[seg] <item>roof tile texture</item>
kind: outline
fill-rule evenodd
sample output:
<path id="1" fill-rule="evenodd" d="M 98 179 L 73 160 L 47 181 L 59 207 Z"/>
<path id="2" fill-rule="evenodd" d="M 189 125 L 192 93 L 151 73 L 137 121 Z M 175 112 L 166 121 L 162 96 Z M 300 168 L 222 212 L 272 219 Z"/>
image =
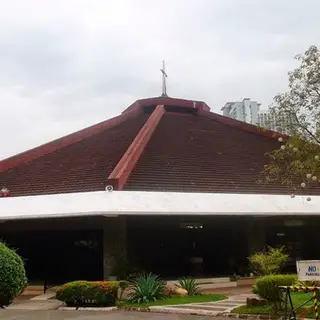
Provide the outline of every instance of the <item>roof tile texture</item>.
<path id="1" fill-rule="evenodd" d="M 272 194 L 287 193 L 287 189 L 278 182 L 273 184 L 257 183 L 263 178 L 261 172 L 269 159 L 264 154 L 279 147 L 279 141 L 223 124 L 205 116 L 198 116 L 189 114 L 165 113 L 149 143 L 127 182 L 124 190 L 170 191 L 179 192 L 266 193 Z"/>
<path id="2" fill-rule="evenodd" d="M 279 183 L 265 184 L 261 172 L 268 159 L 265 154 L 279 147 L 278 140 L 255 132 L 251 132 L 240 126 L 237 121 L 234 125 L 222 123 L 219 119 L 205 112 L 196 114 L 185 108 L 179 112 L 169 108 L 163 115 L 125 185 L 123 190 L 152 191 L 243 193 L 282 194 L 288 193 L 287 188 Z M 150 115 L 142 112 L 121 123 L 76 143 L 64 147 L 36 159 L 26 164 L 20 165 L 0 174 L 0 187 L 8 187 L 11 196 L 33 195 L 76 192 L 86 192 L 104 190 L 111 172 L 116 166 Z M 308 194 L 320 194 L 320 188 L 308 189 Z"/>
<path id="3" fill-rule="evenodd" d="M 74 192 L 97 191 L 105 189 L 109 175 L 149 116 L 145 114 L 140 114 L 135 118 L 127 120 L 116 126 L 94 135 L 83 140 L 45 155 L 28 163 L 18 166 L 0 174 L 0 188 L 3 186 L 9 189 L 12 196 L 32 195 L 62 193 Z"/>

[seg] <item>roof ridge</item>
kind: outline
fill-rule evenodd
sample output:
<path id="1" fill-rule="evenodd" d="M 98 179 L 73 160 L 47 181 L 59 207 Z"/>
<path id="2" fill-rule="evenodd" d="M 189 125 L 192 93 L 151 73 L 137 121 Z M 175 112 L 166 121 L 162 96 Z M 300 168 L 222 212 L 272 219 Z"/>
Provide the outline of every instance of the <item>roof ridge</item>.
<path id="1" fill-rule="evenodd" d="M 288 138 L 289 136 L 281 133 L 264 128 L 251 124 L 244 122 L 228 117 L 212 112 L 204 110 L 198 110 L 197 114 L 200 116 L 206 117 L 226 125 L 228 125 L 241 130 L 265 137 L 271 139 L 277 139 L 280 137 L 284 138 Z"/>
<path id="2" fill-rule="evenodd" d="M 89 137 L 100 133 L 107 129 L 114 127 L 129 119 L 133 118 L 140 114 L 142 110 L 133 110 L 131 111 L 106 120 L 80 130 L 64 136 L 36 147 L 25 151 L 16 155 L 6 158 L 0 161 L 0 173 L 8 170 L 17 166 L 21 165 L 39 158 L 45 155 L 73 144 L 81 141 Z"/>
<path id="3" fill-rule="evenodd" d="M 145 148 L 153 134 L 157 126 L 161 120 L 166 111 L 163 105 L 158 105 L 154 110 L 151 115 L 136 135 L 134 139 L 121 158 L 111 173 L 108 178 L 108 182 L 114 186 L 118 190 L 122 190 L 127 180 L 136 164 L 140 158 Z"/>

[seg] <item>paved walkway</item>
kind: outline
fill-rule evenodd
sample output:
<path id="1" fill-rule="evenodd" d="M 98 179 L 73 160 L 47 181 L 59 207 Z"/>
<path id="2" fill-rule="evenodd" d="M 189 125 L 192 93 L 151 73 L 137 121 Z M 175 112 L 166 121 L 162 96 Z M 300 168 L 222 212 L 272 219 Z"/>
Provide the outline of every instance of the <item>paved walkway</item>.
<path id="1" fill-rule="evenodd" d="M 36 300 L 30 299 L 32 300 L 25 300 L 16 302 L 10 305 L 6 310 L 55 310 L 59 308 L 62 304 L 63 303 L 57 300 Z"/>
<path id="2" fill-rule="evenodd" d="M 178 305 L 168 306 L 162 306 L 150 307 L 150 309 L 156 312 L 171 313 L 187 314 L 210 315 L 215 316 L 230 312 L 235 308 L 240 306 L 246 304 L 246 299 L 250 296 L 254 297 L 254 295 L 249 295 L 245 293 L 244 294 L 234 295 L 225 300 L 222 300 L 214 302 L 209 302 L 189 304 Z"/>
<path id="3" fill-rule="evenodd" d="M 208 317 L 182 315 L 166 314 L 159 314 L 143 312 L 139 312 L 135 313 L 131 312 L 112 312 L 108 313 L 100 312 L 72 311 L 43 311 L 9 310 L 0 310 L 0 319 L 3 320 L 208 320 Z M 221 320 L 226 319 L 223 317 L 218 317 L 213 320 Z"/>

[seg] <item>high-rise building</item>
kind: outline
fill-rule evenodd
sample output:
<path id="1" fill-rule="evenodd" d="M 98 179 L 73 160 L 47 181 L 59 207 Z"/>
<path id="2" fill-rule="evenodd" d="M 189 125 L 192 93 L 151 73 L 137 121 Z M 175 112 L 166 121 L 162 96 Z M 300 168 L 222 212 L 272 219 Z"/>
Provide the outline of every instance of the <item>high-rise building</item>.
<path id="1" fill-rule="evenodd" d="M 290 135 L 290 133 L 292 133 L 291 129 L 292 119 L 289 115 L 276 115 L 271 113 L 267 110 L 260 110 L 258 116 L 258 120 L 257 125 L 261 127 L 266 128 L 273 131 L 284 133 Z"/>
<path id="2" fill-rule="evenodd" d="M 258 115 L 261 104 L 256 101 L 251 101 L 250 98 L 246 98 L 241 101 L 233 102 L 227 102 L 223 108 L 221 110 L 223 111 L 223 115 L 237 120 L 253 124 L 257 124 L 258 120 Z"/>
<path id="3" fill-rule="evenodd" d="M 273 114 L 268 110 L 260 110 L 261 104 L 256 101 L 251 101 L 250 98 L 246 98 L 241 101 L 233 102 L 227 102 L 223 108 L 222 106 L 223 115 L 234 119 L 255 125 L 274 131 L 289 134 L 290 132 L 290 117 L 284 116 L 279 117 Z"/>

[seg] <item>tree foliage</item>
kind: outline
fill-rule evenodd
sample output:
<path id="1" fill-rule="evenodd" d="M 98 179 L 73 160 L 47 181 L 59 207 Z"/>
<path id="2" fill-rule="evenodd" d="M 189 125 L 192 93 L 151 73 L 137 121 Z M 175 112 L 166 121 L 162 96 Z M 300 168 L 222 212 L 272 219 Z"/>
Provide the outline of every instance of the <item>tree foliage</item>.
<path id="1" fill-rule="evenodd" d="M 282 267 L 287 263 L 289 255 L 285 251 L 285 247 L 277 248 L 267 247 L 267 251 L 259 252 L 255 253 L 248 258 L 253 272 L 258 275 L 261 276 L 271 275 L 276 274 L 280 272 Z"/>
<path id="2" fill-rule="evenodd" d="M 319 183 L 320 175 L 320 52 L 316 46 L 311 46 L 303 55 L 299 55 L 295 58 L 301 63 L 298 67 L 289 73 L 289 91 L 278 95 L 274 99 L 274 103 L 271 107 L 270 112 L 274 118 L 283 120 L 281 123 L 282 128 L 288 135 L 279 138 L 279 148 L 269 154 L 270 162 L 265 165 L 264 172 L 267 181 L 272 181 L 277 180 L 294 191 L 300 191 L 313 184 Z"/>

